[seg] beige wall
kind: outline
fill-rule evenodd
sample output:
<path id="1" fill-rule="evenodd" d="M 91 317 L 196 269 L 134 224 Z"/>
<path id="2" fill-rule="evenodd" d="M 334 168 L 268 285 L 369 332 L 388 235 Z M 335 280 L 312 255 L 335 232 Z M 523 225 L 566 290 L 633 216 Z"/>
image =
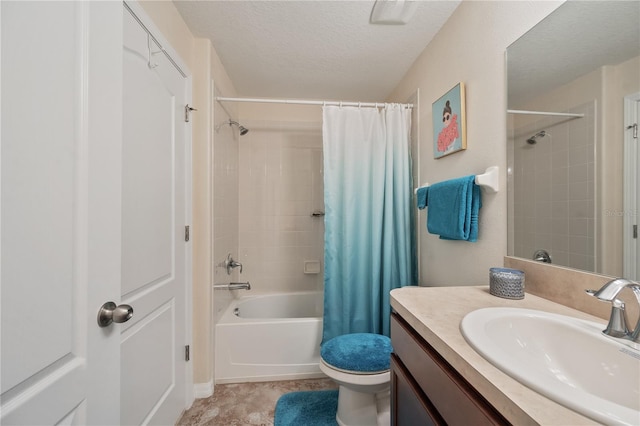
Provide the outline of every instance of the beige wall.
<path id="1" fill-rule="evenodd" d="M 486 284 L 489 267 L 502 265 L 507 244 L 506 171 L 506 138 L 505 49 L 514 41 L 561 4 L 561 2 L 507 2 L 475 1 L 461 3 L 449 20 L 418 58 L 389 99 L 401 103 L 419 88 L 420 92 L 420 181 L 432 183 L 465 175 L 482 173 L 488 166 L 500 166 L 500 191 L 496 194 L 483 193 L 483 206 L 480 212 L 479 242 L 475 243 L 439 240 L 437 236 L 426 233 L 426 211 L 421 211 L 419 216 L 421 257 L 420 262 L 422 285 L 439 286 Z M 432 155 L 433 131 L 431 112 L 431 104 L 459 82 L 465 82 L 466 89 L 467 150 L 434 160 Z"/>
<path id="2" fill-rule="evenodd" d="M 190 30 L 176 9 L 172 2 L 167 1 L 141 0 L 140 4 L 176 52 L 191 70 L 194 74 L 194 61 L 195 57 L 194 52 L 194 37 Z"/>
<path id="3" fill-rule="evenodd" d="M 615 214 L 607 214 L 607 212 L 623 212 L 623 206 L 624 113 L 622 100 L 627 95 L 640 91 L 640 56 L 615 66 L 604 67 L 603 74 L 603 95 L 602 112 L 604 124 L 601 133 L 602 143 L 597 155 L 603 165 L 599 170 L 600 213 L 603 218 L 598 231 L 602 240 L 601 249 L 602 268 L 600 272 L 611 275 L 621 276 L 623 272 L 622 260 L 623 256 L 623 216 Z"/>
<path id="4" fill-rule="evenodd" d="M 212 117 L 210 95 L 212 89 L 211 78 L 211 45 L 209 40 L 195 39 L 195 63 L 193 87 L 193 105 L 199 110 L 194 114 L 193 127 L 193 167 L 192 174 L 193 178 L 192 203 L 193 212 L 192 219 L 192 249 L 193 281 L 192 285 L 193 299 L 193 341 L 192 345 L 194 377 L 194 383 L 206 383 L 211 380 L 213 367 L 211 358 L 212 344 L 210 313 L 212 300 L 210 283 L 211 279 L 211 184 L 210 160 L 211 122 Z"/>
<path id="5" fill-rule="evenodd" d="M 239 115 L 242 120 L 286 121 L 318 123 L 322 123 L 322 107 L 315 105 L 299 105 L 277 104 L 255 103 L 238 103 Z"/>

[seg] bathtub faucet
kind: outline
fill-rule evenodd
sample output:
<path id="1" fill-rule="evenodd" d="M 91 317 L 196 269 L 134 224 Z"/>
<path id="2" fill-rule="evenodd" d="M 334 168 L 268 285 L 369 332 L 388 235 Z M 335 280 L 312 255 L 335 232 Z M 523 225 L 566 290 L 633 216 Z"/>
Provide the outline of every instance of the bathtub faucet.
<path id="1" fill-rule="evenodd" d="M 230 275 L 233 268 L 240 267 L 240 273 L 242 273 L 243 267 L 242 268 L 242 263 L 238 262 L 232 258 L 231 254 L 229 253 L 225 262 L 224 261 L 224 265 L 226 268 L 228 275 Z"/>
<path id="2" fill-rule="evenodd" d="M 220 289 L 231 290 L 240 290 L 242 289 L 247 290 L 251 290 L 251 286 L 249 282 L 243 282 L 245 283 L 239 282 L 231 282 L 233 283 L 225 284 L 214 284 L 213 286 L 214 290 Z"/>

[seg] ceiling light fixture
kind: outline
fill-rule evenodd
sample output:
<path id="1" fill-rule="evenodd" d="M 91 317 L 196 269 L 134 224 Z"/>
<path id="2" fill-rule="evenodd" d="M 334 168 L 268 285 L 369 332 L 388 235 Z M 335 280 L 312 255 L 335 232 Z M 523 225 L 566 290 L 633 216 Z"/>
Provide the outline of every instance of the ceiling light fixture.
<path id="1" fill-rule="evenodd" d="M 403 25 L 408 23 L 415 13 L 417 9 L 418 1 L 395 0 L 376 0 L 371 13 L 370 20 L 370 24 L 395 25 Z"/>

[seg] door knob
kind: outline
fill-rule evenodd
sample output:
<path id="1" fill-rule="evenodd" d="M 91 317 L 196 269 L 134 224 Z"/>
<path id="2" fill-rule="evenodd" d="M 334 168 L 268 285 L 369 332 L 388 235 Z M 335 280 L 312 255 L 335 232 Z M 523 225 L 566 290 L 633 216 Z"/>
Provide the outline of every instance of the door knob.
<path id="1" fill-rule="evenodd" d="M 110 301 L 103 304 L 98 313 L 98 325 L 101 327 L 108 327 L 112 322 L 119 323 L 123 323 L 129 320 L 133 315 L 133 309 L 130 305 L 122 304 L 117 306 L 114 302 Z"/>

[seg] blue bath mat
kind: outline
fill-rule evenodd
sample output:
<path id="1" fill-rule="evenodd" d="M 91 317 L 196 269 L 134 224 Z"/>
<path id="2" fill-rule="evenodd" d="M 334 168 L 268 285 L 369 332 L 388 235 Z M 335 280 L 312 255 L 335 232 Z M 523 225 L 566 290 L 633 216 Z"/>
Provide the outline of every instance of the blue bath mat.
<path id="1" fill-rule="evenodd" d="M 338 401 L 338 389 L 334 390 L 306 391 L 288 393 L 281 396 L 276 404 L 274 422 L 274 426 L 297 426 L 301 425 L 308 426 L 332 426 L 337 425 L 336 416 Z"/>

